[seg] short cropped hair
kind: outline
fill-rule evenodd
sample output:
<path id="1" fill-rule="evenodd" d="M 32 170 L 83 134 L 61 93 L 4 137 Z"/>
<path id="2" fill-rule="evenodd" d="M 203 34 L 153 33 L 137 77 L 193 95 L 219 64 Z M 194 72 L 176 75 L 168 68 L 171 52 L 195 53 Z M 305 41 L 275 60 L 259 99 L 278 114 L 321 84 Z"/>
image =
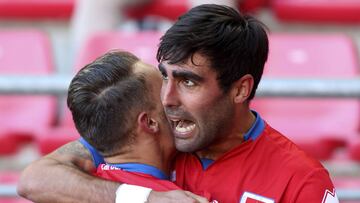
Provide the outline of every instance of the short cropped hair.
<path id="1" fill-rule="evenodd" d="M 134 64 L 140 60 L 131 53 L 118 51 L 112 51 L 98 58 L 93 62 L 87 65 L 78 72 L 71 82 L 68 92 L 67 104 L 72 113 L 73 119 L 76 127 L 81 136 L 104 156 L 111 156 L 117 153 L 120 148 L 127 144 L 131 144 L 133 130 L 136 124 L 137 116 L 141 111 L 147 108 L 154 108 L 151 103 L 148 86 L 143 75 L 139 74 L 134 74 L 133 69 Z"/>
<path id="2" fill-rule="evenodd" d="M 229 90 L 232 84 L 246 74 L 251 74 L 254 79 L 254 87 L 248 99 L 251 100 L 254 96 L 262 75 L 265 63 L 268 56 L 268 39 L 265 27 L 261 22 L 250 16 L 241 14 L 240 12 L 230 7 L 212 4 L 204 4 L 193 8 L 188 12 L 181 16 L 175 24 L 162 36 L 157 54 L 157 60 L 160 62 L 165 60 L 172 64 L 179 64 L 184 63 L 190 58 L 193 64 L 193 54 L 198 53 L 205 57 L 210 63 L 210 67 L 216 71 L 219 85 L 225 93 Z"/>

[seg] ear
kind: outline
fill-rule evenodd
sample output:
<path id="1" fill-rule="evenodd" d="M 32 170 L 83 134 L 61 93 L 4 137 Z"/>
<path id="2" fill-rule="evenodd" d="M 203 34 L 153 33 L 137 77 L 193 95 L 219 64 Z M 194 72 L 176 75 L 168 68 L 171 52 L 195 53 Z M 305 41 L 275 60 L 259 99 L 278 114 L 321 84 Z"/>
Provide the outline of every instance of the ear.
<path id="1" fill-rule="evenodd" d="M 254 79 L 253 78 L 250 74 L 247 74 L 245 75 L 235 82 L 234 83 L 231 91 L 234 104 L 235 103 L 244 103 L 250 95 L 253 88 L 254 83 Z"/>
<path id="2" fill-rule="evenodd" d="M 138 126 L 144 131 L 151 134 L 157 133 L 159 130 L 159 123 L 154 119 L 147 113 L 145 112 L 141 112 L 138 117 Z"/>

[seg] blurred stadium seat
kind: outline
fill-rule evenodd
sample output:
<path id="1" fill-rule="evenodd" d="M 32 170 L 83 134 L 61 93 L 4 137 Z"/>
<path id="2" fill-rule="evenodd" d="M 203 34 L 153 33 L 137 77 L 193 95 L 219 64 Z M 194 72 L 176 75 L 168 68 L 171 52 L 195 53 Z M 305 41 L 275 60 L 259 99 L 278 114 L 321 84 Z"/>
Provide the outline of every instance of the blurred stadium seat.
<path id="1" fill-rule="evenodd" d="M 187 2 L 188 1 L 170 0 L 153 0 L 148 3 L 142 6 L 138 6 L 134 8 L 129 8 L 126 14 L 130 17 L 138 19 L 143 19 L 150 16 L 172 20 L 176 20 L 179 16 L 186 12 L 189 8 Z"/>
<path id="2" fill-rule="evenodd" d="M 20 174 L 19 172 L 9 171 L 0 171 L 0 187 L 3 186 L 16 186 L 20 176 Z M 14 193 L 11 197 L 9 193 L 8 196 L 4 196 L 0 195 L 0 199 L 0 203 L 29 203 L 32 202 L 19 197 L 13 196 L 15 195 Z M 0 191 L 0 194 L 1 194 L 5 191 Z"/>
<path id="3" fill-rule="evenodd" d="M 272 0 L 272 7 L 277 17 L 282 20 L 294 20 L 298 21 L 319 22 L 327 22 L 356 23 L 360 22 L 360 0 Z"/>
<path id="4" fill-rule="evenodd" d="M 73 122 L 71 113 L 69 109 L 65 106 L 62 106 L 61 110 L 64 110 L 64 112 L 61 112 L 60 118 L 57 126 L 49 128 L 45 128 L 40 131 L 38 131 L 37 136 L 35 141 L 39 152 L 41 155 L 45 155 L 52 152 L 53 151 L 61 146 L 66 144 L 72 141 L 76 140 L 80 137 L 78 132 L 77 131 Z"/>
<path id="5" fill-rule="evenodd" d="M 36 142 L 37 148 L 39 152 L 41 155 L 45 155 L 53 151 L 63 145 L 67 143 L 78 139 L 79 135 L 74 126 L 66 126 L 62 124 L 59 125 L 61 126 L 57 126 L 52 128 L 45 129 L 38 133 L 38 135 L 36 138 Z"/>
<path id="6" fill-rule="evenodd" d="M 360 163 L 360 138 L 359 138 L 355 140 L 351 140 L 353 141 L 349 143 L 349 152 L 350 158 L 356 161 L 359 161 Z"/>
<path id="7" fill-rule="evenodd" d="M 239 9 L 242 11 L 249 12 L 253 12 L 268 5 L 270 1 L 271 0 L 238 0 L 239 4 Z"/>
<path id="8" fill-rule="evenodd" d="M 29 20 L 40 19 L 69 19 L 72 15 L 76 1 L 77 0 L 0 0 L 0 18 L 23 19 Z M 142 6 L 130 7 L 127 12 L 128 17 L 138 19 L 143 19 L 149 16 L 164 18 L 171 20 L 175 20 L 189 9 L 187 1 L 169 0 L 153 0 Z M 269 0 L 243 0 L 239 2 L 239 7 L 245 11 L 253 11 L 266 5 L 267 5 Z"/>
<path id="9" fill-rule="evenodd" d="M 18 146 L 24 142 L 31 140 L 39 129 L 51 126 L 54 123 L 56 110 L 56 98 L 49 96 L 6 95 L 0 95 L 0 154 L 6 154 L 15 152 Z M 48 75 L 52 73 L 54 69 L 52 63 L 51 48 L 46 34 L 35 30 L 2 30 L 0 33 L 0 74 L 5 75 L 16 74 L 25 76 L 34 75 Z"/>
<path id="10" fill-rule="evenodd" d="M 161 32 L 145 31 L 141 32 L 111 32 L 97 33 L 90 37 L 89 38 L 80 54 L 80 55 L 76 64 L 76 70 L 78 70 L 87 64 L 91 62 L 108 51 L 114 49 L 119 49 L 127 51 L 133 53 L 137 56 L 144 61 L 157 67 L 156 53 L 159 41 L 162 34 Z"/>
<path id="11" fill-rule="evenodd" d="M 75 1 L 76 0 L 0 0 L 0 18 L 10 18 L 31 20 L 38 19 L 44 19 L 48 18 L 55 19 L 68 19 L 71 17 Z"/>
<path id="12" fill-rule="evenodd" d="M 143 19 L 150 16 L 160 18 L 164 18 L 170 20 L 176 20 L 180 16 L 190 9 L 188 1 L 170 0 L 153 0 L 148 3 L 142 6 L 138 6 L 134 8 L 128 8 L 127 15 L 132 18 L 139 19 Z M 239 9 L 246 12 L 252 12 L 267 5 L 270 0 L 238 0 Z M 221 4 L 220 0 L 218 4 Z"/>
<path id="13" fill-rule="evenodd" d="M 359 100 L 353 99 L 289 98 L 258 98 L 252 103 L 266 121 L 276 129 L 283 133 L 296 143 L 307 152 L 320 159 L 326 159 L 330 158 L 333 151 L 338 147 L 345 146 L 347 141 L 354 137 L 358 133 L 360 122 L 360 104 Z M 339 34 L 272 34 L 270 37 L 270 55 L 264 71 L 264 77 L 271 78 L 322 78 L 326 79 L 337 78 L 350 78 L 359 77 L 358 63 L 355 49 L 351 40 L 346 36 Z"/>

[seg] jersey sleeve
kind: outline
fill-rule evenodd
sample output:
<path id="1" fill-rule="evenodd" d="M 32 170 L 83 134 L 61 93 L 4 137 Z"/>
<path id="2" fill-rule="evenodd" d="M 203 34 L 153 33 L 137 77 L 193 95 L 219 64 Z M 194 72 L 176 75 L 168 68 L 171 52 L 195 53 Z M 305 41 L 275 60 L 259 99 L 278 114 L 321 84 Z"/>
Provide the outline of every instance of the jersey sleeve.
<path id="1" fill-rule="evenodd" d="M 324 169 L 319 169 L 309 174 L 309 175 L 304 178 L 303 182 L 299 184 L 299 187 L 293 198 L 295 203 L 302 203 L 306 202 L 317 203 L 339 203 L 334 186 L 329 176 L 328 172 Z"/>

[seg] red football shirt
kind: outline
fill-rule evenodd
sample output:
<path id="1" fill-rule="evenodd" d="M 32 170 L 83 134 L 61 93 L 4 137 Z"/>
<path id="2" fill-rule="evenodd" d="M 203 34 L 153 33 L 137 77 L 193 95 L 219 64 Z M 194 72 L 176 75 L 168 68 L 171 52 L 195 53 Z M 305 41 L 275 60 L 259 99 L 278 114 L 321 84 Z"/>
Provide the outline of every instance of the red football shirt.
<path id="1" fill-rule="evenodd" d="M 327 170 L 316 160 L 309 157 L 293 143 L 263 121 L 262 128 L 256 139 L 249 139 L 228 152 L 204 169 L 198 157 L 189 153 L 181 153 L 177 158 L 175 169 L 176 175 L 176 184 L 185 190 L 196 192 L 206 191 L 210 193 L 213 199 L 221 203 L 231 203 L 238 202 L 242 203 L 261 202 L 270 203 L 274 202 L 293 203 L 336 203 L 338 202 L 333 185 L 329 177 Z M 260 122 L 260 116 L 257 122 Z"/>

